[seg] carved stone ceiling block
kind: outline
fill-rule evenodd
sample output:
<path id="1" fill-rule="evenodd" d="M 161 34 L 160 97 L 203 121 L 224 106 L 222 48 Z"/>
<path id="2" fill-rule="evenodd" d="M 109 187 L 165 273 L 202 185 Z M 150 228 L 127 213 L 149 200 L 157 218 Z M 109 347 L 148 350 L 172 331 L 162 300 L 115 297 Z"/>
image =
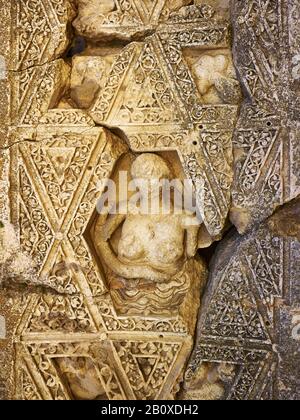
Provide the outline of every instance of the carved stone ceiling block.
<path id="1" fill-rule="evenodd" d="M 70 40 L 68 26 L 70 22 L 75 15 L 71 0 L 25 0 L 17 1 L 13 0 L 11 3 L 11 25 L 13 31 L 9 69 L 16 71 L 29 69 L 35 66 L 40 66 L 61 57 L 68 46 Z"/>
<path id="2" fill-rule="evenodd" d="M 232 13 L 236 36 L 234 46 L 236 64 L 246 96 L 241 111 L 234 137 L 235 161 L 235 180 L 233 188 L 233 204 L 231 214 L 231 219 L 241 233 L 272 214 L 275 209 L 299 195 L 299 120 L 299 70 L 298 66 L 299 44 L 299 2 L 287 1 L 259 2 L 254 0 L 245 2 L 235 2 Z"/>
<path id="3" fill-rule="evenodd" d="M 204 193 L 198 198 L 201 214 L 209 233 L 214 236 L 220 233 L 223 229 L 230 205 L 230 189 L 232 182 L 232 149 L 231 140 L 238 107 L 233 104 L 224 104 L 222 97 L 216 97 L 213 105 L 204 104 L 196 86 L 197 76 L 197 69 L 192 73 L 193 68 L 188 63 L 203 60 L 202 72 L 208 59 L 212 61 L 219 57 L 200 52 L 194 58 L 188 48 L 223 49 L 229 47 L 228 24 L 218 24 L 215 29 L 194 25 L 186 30 L 167 29 L 163 28 L 155 35 L 147 39 L 146 43 L 132 43 L 122 51 L 113 64 L 100 92 L 89 112 L 96 123 L 121 128 L 125 134 L 132 150 L 136 152 L 143 152 L 169 150 L 177 150 L 187 177 L 191 178 L 196 185 L 204 185 Z"/>
<path id="4" fill-rule="evenodd" d="M 299 270 L 299 249 L 300 245 L 299 226 L 299 208 L 300 204 L 298 200 L 281 209 L 257 229 L 242 237 L 236 234 L 228 238 L 226 243 L 219 248 L 211 265 L 211 276 L 198 326 L 199 335 L 196 346 L 186 373 L 186 390 L 183 395 L 186 398 L 204 399 L 212 397 L 239 400 L 273 400 L 299 399 L 299 307 L 300 299 L 298 274 Z M 216 379 L 210 381 L 206 380 L 209 376 Z"/>
<path id="5" fill-rule="evenodd" d="M 181 25 L 185 30 L 187 23 L 207 23 L 207 19 L 214 17 L 216 23 L 224 13 L 219 1 L 210 1 L 204 2 L 197 0 L 193 2 L 189 0 L 132 0 L 128 3 L 121 0 L 107 0 L 100 4 L 95 0 L 78 0 L 78 15 L 74 22 L 74 26 L 80 35 L 94 41 L 112 40 L 117 39 L 128 41 L 138 38 L 141 38 L 152 33 L 160 26 L 170 27 L 175 25 Z M 192 3 L 192 7 L 187 7 Z M 212 8 L 217 5 L 216 9 Z"/>
<path id="6" fill-rule="evenodd" d="M 63 60 L 59 59 L 47 64 L 39 66 L 35 66 L 29 69 L 11 73 L 11 85 L 13 93 L 11 100 L 12 111 L 11 114 L 11 121 L 14 125 L 27 126 L 38 125 L 40 119 L 49 109 L 56 106 L 66 87 L 70 72 L 70 68 Z"/>
<path id="7" fill-rule="evenodd" d="M 193 399 L 299 399 L 299 380 L 299 201 L 290 202 L 299 195 L 300 4 L 298 0 L 171 0 L 25 0 L 0 2 L 0 399 L 48 400 Z M 190 185 L 190 207 L 179 213 L 175 193 L 184 185 Z M 164 214 L 165 197 L 161 181 L 179 181 L 169 192 L 170 213 Z M 142 203 L 157 199 L 158 213 L 141 213 Z M 132 204 L 138 187 L 139 212 Z M 221 241 L 216 252 L 212 243 Z"/>

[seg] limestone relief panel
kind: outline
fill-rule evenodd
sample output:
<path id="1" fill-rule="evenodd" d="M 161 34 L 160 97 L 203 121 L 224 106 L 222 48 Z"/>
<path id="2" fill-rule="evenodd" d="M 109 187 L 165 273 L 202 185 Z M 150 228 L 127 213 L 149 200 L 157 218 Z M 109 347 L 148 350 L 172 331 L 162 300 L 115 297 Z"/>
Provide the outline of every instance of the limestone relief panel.
<path id="1" fill-rule="evenodd" d="M 254 225 L 272 214 L 277 207 L 299 196 L 299 155 L 297 138 L 299 138 L 299 97 L 297 83 L 297 55 L 299 51 L 299 4 L 292 1 L 282 1 L 264 2 L 250 1 L 248 2 L 236 2 L 232 10 L 233 22 L 236 35 L 234 44 L 235 60 L 246 97 L 242 106 L 234 137 L 235 161 L 235 180 L 233 188 L 233 202 L 231 219 L 241 233 L 246 231 Z"/>
<path id="2" fill-rule="evenodd" d="M 237 233 L 226 238 L 226 247 L 219 247 L 211 264 L 211 277 L 203 306 L 207 308 L 202 312 L 199 322 L 199 333 L 196 346 L 186 373 L 185 391 L 182 396 L 187 399 L 272 400 L 297 400 L 299 396 L 299 349 L 296 315 L 299 311 L 299 284 L 298 280 L 299 264 L 299 199 L 280 210 L 257 229 L 241 238 Z"/>
<path id="3" fill-rule="evenodd" d="M 298 219 L 299 201 L 290 202 L 299 195 L 299 76 L 299 5 L 297 1 L 159 0 L 0 0 L 3 17 L 0 27 L 0 93 L 0 399 L 45 400 L 141 400 L 298 399 L 299 361 L 292 356 L 299 351 Z"/>

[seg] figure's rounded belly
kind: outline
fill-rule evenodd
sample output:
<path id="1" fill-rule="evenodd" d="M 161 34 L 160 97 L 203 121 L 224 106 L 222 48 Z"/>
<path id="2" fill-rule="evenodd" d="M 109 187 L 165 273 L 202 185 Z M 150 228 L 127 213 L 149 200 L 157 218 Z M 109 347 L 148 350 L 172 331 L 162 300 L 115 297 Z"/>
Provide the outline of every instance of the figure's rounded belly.
<path id="1" fill-rule="evenodd" d="M 128 238 L 122 238 L 119 244 L 118 257 L 124 262 L 133 264 L 147 264 L 154 268 L 155 267 L 160 268 L 173 266 L 177 267 L 179 261 L 182 259 L 184 252 L 182 244 L 171 241 L 162 241 L 148 240 L 147 247 L 139 239 L 126 237 Z"/>

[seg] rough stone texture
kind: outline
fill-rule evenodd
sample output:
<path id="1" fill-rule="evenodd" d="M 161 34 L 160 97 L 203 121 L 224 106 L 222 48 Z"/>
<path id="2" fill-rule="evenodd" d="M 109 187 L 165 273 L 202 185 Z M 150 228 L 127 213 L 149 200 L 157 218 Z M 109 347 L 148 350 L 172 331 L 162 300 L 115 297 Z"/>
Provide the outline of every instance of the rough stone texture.
<path id="1" fill-rule="evenodd" d="M 300 4 L 298 0 L 127 0 L 13 0 L 0 3 L 0 399 L 48 400 L 71 399 L 235 399 L 299 399 L 299 371 L 300 291 L 299 286 L 300 218 L 299 185 Z M 114 217 L 98 215 L 96 210 L 110 180 L 118 182 L 124 169 L 134 179 L 158 180 L 163 176 L 192 180 L 194 199 L 200 214 L 200 226 L 186 228 L 185 215 L 142 216 L 131 213 Z M 221 241 L 210 264 L 208 284 L 205 260 L 214 250 L 203 251 L 217 241 Z M 240 232 L 225 234 L 231 226 L 227 216 Z M 199 310 L 199 326 L 194 333 Z"/>
<path id="2" fill-rule="evenodd" d="M 67 83 L 69 79 L 70 69 L 68 65 L 63 60 L 59 59 L 47 64 L 33 67 L 29 69 L 10 73 L 11 82 L 11 86 L 13 90 L 13 94 L 11 102 L 11 121 L 13 125 L 20 126 L 27 126 L 38 125 L 40 118 L 50 109 L 56 106 L 67 88 Z"/>
<path id="3" fill-rule="evenodd" d="M 1 15 L 0 26 L 0 37 L 1 41 L 0 46 L 0 122 L 0 221 L 8 220 L 9 216 L 8 195 L 8 190 L 9 186 L 7 181 L 9 166 L 9 154 L 7 150 L 2 149 L 7 146 L 8 138 L 9 114 L 9 101 L 10 91 L 9 87 L 7 65 L 10 54 L 10 46 L 9 42 L 10 36 L 10 16 L 8 4 L 5 0 L 0 0 Z M 2 318 L 0 338 L 0 400 L 12 395 L 12 383 L 11 370 L 13 362 L 13 354 L 11 342 L 11 326 L 12 320 L 8 318 L 8 313 L 6 310 L 5 302 L 8 300 L 3 297 L 3 291 L 0 291 L 0 314 Z M 2 335 L 3 321 L 6 325 L 6 333 Z"/>
<path id="4" fill-rule="evenodd" d="M 129 2 L 123 2 L 120 0 L 105 0 L 100 3 L 96 0 L 78 0 L 78 7 L 79 13 L 74 22 L 74 26 L 79 34 L 93 41 L 113 40 L 117 39 L 125 41 L 131 41 L 135 39 L 140 39 L 152 33 L 161 25 L 166 24 L 184 24 L 187 20 L 191 21 L 204 20 L 214 15 L 218 18 L 223 17 L 225 13 L 222 1 L 182 0 L 171 0 L 147 1 L 132 0 Z M 216 11 L 212 8 L 216 5 Z M 228 4 L 228 0 L 224 2 Z"/>
<path id="5" fill-rule="evenodd" d="M 6 330 L 5 317 L 1 315 L 0 318 L 0 337 L 1 339 L 5 339 L 6 335 Z"/>
<path id="6" fill-rule="evenodd" d="M 104 88 L 106 78 L 110 69 L 110 57 L 105 58 L 97 56 L 93 57 L 89 56 L 75 56 L 72 63 L 71 88 L 70 96 L 78 107 L 78 108 L 87 109 L 91 106 L 95 99 L 99 89 Z"/>

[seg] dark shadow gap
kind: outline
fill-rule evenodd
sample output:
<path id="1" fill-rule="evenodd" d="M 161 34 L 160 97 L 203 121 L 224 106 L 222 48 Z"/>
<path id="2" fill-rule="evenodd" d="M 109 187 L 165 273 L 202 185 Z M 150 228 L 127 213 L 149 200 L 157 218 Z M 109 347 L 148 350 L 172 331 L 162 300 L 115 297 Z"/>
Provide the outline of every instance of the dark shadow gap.
<path id="1" fill-rule="evenodd" d="M 86 42 L 83 36 L 75 35 L 69 48 L 66 53 L 66 58 L 71 58 L 76 55 L 81 54 L 86 48 Z"/>

